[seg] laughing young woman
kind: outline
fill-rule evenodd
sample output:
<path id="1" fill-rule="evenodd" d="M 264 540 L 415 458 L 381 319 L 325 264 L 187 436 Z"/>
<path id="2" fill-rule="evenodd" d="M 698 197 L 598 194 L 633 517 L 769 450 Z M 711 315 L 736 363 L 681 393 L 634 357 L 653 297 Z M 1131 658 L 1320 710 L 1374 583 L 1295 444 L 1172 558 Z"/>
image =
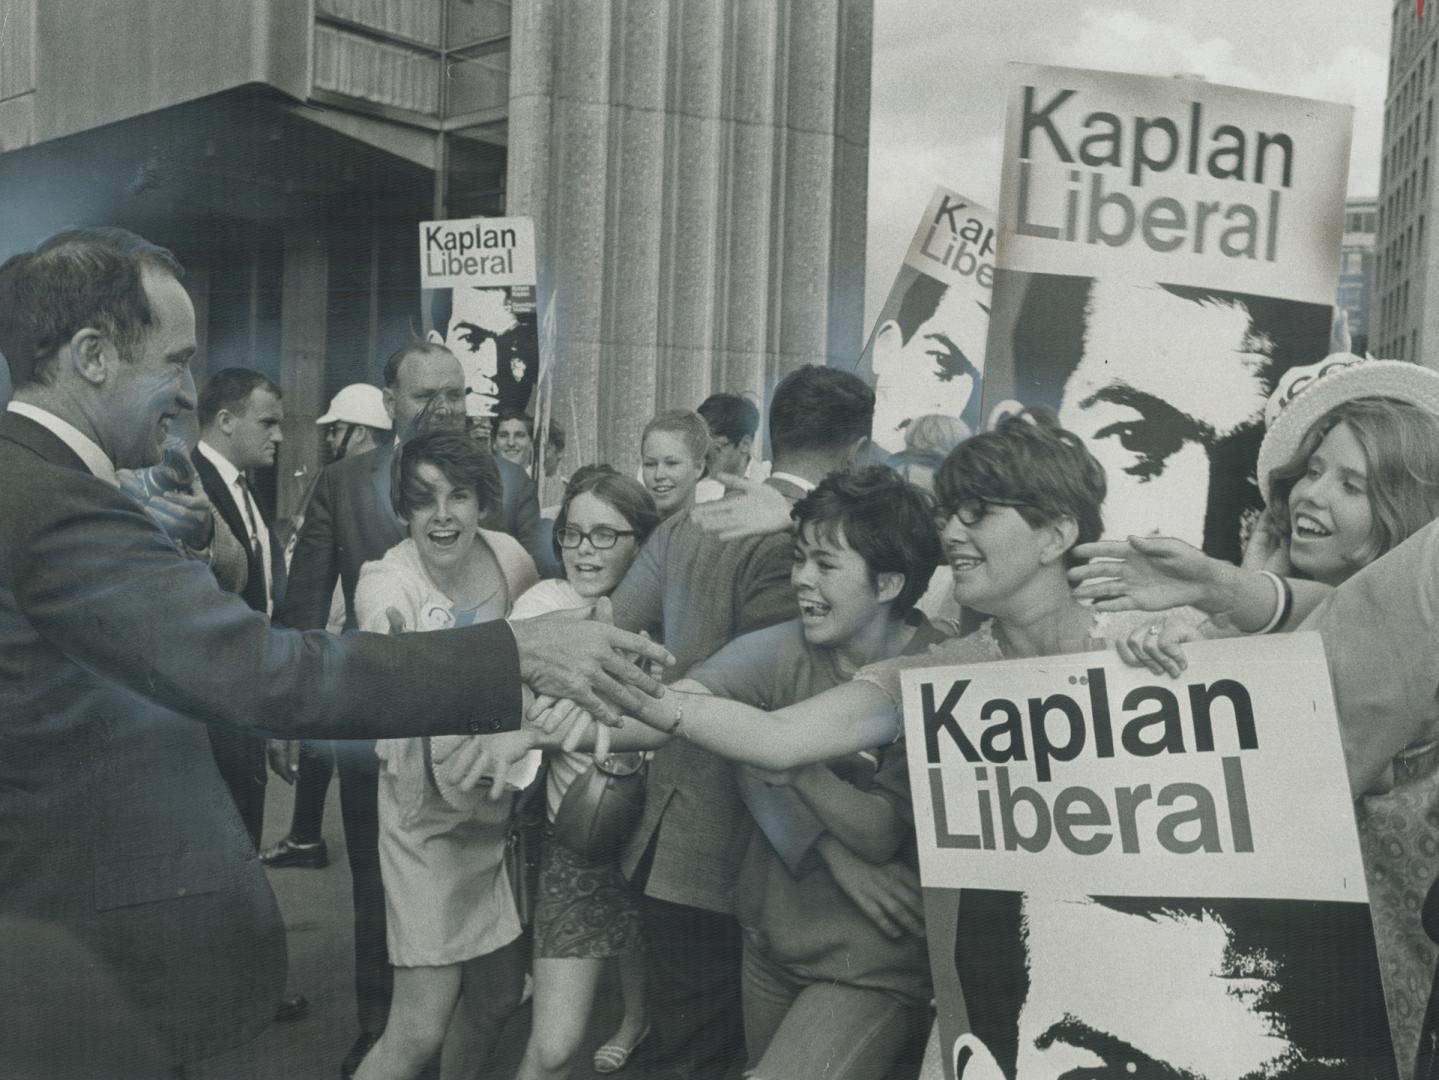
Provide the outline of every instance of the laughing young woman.
<path id="1" fill-rule="evenodd" d="M 444 1045 L 446 1068 L 480 1069 L 504 1019 L 520 1004 L 526 965 L 520 922 L 503 862 L 512 795 L 458 809 L 443 798 L 432 778 L 426 739 L 381 740 L 376 747 L 382 762 L 378 798 L 380 863 L 386 892 L 388 951 L 395 969 L 393 1001 L 385 1031 L 358 1068 L 357 1080 L 403 1080 L 417 1075 Z M 361 570 L 355 600 L 360 629 L 384 633 L 442 629 L 506 617 L 514 598 L 538 581 L 532 560 L 512 537 L 478 527 L 487 510 L 498 505 L 502 494 L 499 474 L 490 453 L 463 433 L 433 432 L 411 438 L 400 450 L 394 507 L 410 537 Z"/>
<path id="2" fill-rule="evenodd" d="M 1101 606 L 1150 608 L 1177 603 L 1194 604 L 1240 632 L 1294 629 L 1322 597 L 1439 517 L 1439 373 L 1411 363 L 1337 355 L 1318 364 L 1288 372 L 1266 407 L 1267 428 L 1258 463 L 1268 509 L 1243 570 L 1210 558 L 1174 539 L 1143 539 L 1095 544 L 1079 554 L 1123 561 L 1092 563 L 1075 571 L 1080 593 L 1098 599 Z M 1418 736 L 1388 762 L 1359 772 L 1356 807 L 1392 1033 L 1404 1076 L 1412 1066 L 1435 969 L 1436 949 L 1420 926 L 1420 904 L 1435 875 L 1434 852 L 1439 849 L 1439 711 L 1430 700 L 1426 714 L 1402 722 Z M 1193 635 L 1152 616 L 1120 648 L 1129 660 L 1176 675 L 1184 667 L 1182 643 Z M 1417 626 L 1411 636 L 1416 666 L 1427 634 Z"/>

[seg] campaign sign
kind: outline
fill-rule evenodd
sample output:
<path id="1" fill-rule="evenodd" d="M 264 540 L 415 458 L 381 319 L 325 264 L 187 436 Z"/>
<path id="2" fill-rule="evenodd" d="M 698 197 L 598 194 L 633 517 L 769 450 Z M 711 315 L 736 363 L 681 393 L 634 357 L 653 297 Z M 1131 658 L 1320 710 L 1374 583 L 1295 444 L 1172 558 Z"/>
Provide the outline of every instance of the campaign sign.
<path id="1" fill-rule="evenodd" d="M 875 388 L 876 400 L 872 439 L 891 454 L 904 450 L 906 429 L 918 417 L 934 414 L 962 419 L 971 432 L 979 430 L 982 377 L 995 263 L 995 235 L 993 211 L 946 187 L 936 187 L 925 208 L 902 265 L 855 370 Z"/>
<path id="2" fill-rule="evenodd" d="M 1305 633 L 1257 640 L 1203 642 L 1188 646 L 1189 668 L 1176 680 L 1124 665 L 1108 652 L 904 672 L 906 733 L 943 1059 L 951 1078 L 1020 1080 L 1065 1076 L 1395 1076 L 1395 1067 L 1358 837 L 1328 673 L 1319 636 Z"/>
<path id="3" fill-rule="evenodd" d="M 1210 82 L 1011 64 L 997 229 L 996 267 L 985 369 L 985 411 L 1006 400 L 1055 408 L 1063 426 L 1084 438 L 1109 475 L 1105 522 L 1111 535 L 1173 535 L 1235 562 L 1261 503 L 1255 465 L 1266 398 L 1288 367 L 1313 363 L 1327 354 L 1339 262 L 1352 116 L 1350 107 L 1217 85 Z"/>

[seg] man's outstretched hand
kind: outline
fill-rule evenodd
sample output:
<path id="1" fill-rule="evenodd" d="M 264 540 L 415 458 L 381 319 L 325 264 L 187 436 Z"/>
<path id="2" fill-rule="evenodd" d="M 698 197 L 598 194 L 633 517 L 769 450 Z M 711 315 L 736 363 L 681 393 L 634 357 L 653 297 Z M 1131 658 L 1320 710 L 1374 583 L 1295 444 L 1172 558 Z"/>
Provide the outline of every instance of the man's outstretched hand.
<path id="1" fill-rule="evenodd" d="M 511 622 L 519 652 L 521 676 L 536 694 L 569 699 L 605 723 L 617 726 L 623 714 L 638 712 L 644 697 L 662 698 L 664 686 L 647 672 L 649 663 L 674 664 L 673 655 L 649 639 L 608 625 L 609 604 L 602 599 L 592 612 L 585 608 Z"/>
<path id="2" fill-rule="evenodd" d="M 784 494 L 771 485 L 730 474 L 717 474 L 714 478 L 726 488 L 727 495 L 722 499 L 696 505 L 689 510 L 691 519 L 705 531 L 727 541 L 749 536 L 786 532 L 790 529 L 792 504 Z"/>

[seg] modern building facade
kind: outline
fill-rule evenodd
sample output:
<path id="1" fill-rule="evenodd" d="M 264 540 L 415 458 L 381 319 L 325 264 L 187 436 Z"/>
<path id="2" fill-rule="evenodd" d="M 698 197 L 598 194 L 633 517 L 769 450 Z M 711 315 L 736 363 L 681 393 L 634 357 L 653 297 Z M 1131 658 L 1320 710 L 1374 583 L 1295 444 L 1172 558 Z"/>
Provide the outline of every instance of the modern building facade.
<path id="1" fill-rule="evenodd" d="M 430 328 L 418 283 L 417 221 L 518 212 L 537 219 L 543 298 L 554 306 L 555 412 L 577 450 L 567 465 L 604 459 L 632 471 L 640 426 L 656 408 L 693 406 L 714 388 L 758 392 L 804 361 L 851 360 L 861 344 L 871 16 L 869 0 L 648 0 L 125 0 L 0 0 L 0 259 L 69 224 L 120 223 L 174 249 L 185 264 L 201 337 L 196 376 L 229 365 L 256 367 L 284 388 L 288 421 L 275 494 L 281 518 L 290 512 L 320 460 L 314 419 L 341 385 L 378 379 L 389 352 Z"/>
<path id="2" fill-rule="evenodd" d="M 1434 258 L 1432 229 L 1427 224 L 1437 205 L 1432 172 L 1439 164 L 1435 126 L 1435 87 L 1439 80 L 1439 20 L 1433 10 L 1421 19 L 1410 0 L 1393 0 L 1391 42 L 1376 239 L 1376 272 L 1370 312 L 1369 347 L 1375 355 L 1423 362 L 1439 367 L 1439 356 L 1431 357 L 1439 340 L 1439 277 L 1429 272 Z"/>
<path id="3" fill-rule="evenodd" d="M 1341 261 L 1336 305 L 1345 312 L 1352 352 L 1364 356 L 1370 347 L 1370 306 L 1375 274 L 1378 201 L 1374 198 L 1349 198 L 1345 204 L 1345 221 L 1341 246 Z"/>

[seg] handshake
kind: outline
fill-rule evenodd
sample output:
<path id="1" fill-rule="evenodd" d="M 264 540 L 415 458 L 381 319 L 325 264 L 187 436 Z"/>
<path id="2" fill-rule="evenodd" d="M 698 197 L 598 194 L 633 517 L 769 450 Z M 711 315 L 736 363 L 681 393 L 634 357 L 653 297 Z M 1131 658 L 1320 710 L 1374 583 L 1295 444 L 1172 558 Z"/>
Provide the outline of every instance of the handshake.
<path id="1" fill-rule="evenodd" d="M 436 749 L 433 763 L 441 783 L 469 792 L 490 778 L 501 779 L 527 754 L 539 747 L 573 750 L 590 734 L 596 757 L 609 753 L 610 731 L 622 725 L 624 715 L 644 717 L 652 714 L 666 690 L 657 677 L 664 667 L 674 663 L 674 657 L 643 634 L 633 634 L 614 627 L 608 599 L 602 599 L 592 608 L 581 608 L 511 623 L 518 648 L 521 674 L 526 686 L 526 722 L 519 731 L 473 737 Z M 491 785 L 491 798 L 503 797 L 507 785 L 497 782 Z"/>

